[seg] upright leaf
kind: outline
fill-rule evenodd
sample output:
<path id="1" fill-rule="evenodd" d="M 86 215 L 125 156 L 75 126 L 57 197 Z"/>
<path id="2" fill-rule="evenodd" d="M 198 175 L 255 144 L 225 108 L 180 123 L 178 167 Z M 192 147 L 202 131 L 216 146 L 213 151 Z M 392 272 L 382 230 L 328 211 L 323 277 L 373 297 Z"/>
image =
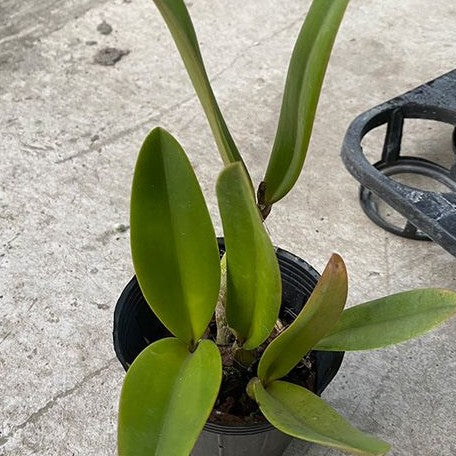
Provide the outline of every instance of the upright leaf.
<path id="1" fill-rule="evenodd" d="M 270 205 L 284 197 L 291 189 L 299 176 L 306 156 L 321 88 L 332 47 L 341 21 L 349 0 L 314 0 L 311 6 L 299 35 L 292 54 L 287 77 L 278 127 L 274 144 L 264 181 L 264 201 L 259 202 L 265 205 Z"/>
<path id="2" fill-rule="evenodd" d="M 272 381 L 285 376 L 320 339 L 328 333 L 338 320 L 343 310 L 346 301 L 348 288 L 346 268 L 342 259 L 339 255 L 333 253 L 320 279 L 303 309 L 292 324 L 269 344 L 262 356 L 258 368 L 258 375 L 263 383 L 267 385 Z"/>
<path id="3" fill-rule="evenodd" d="M 138 357 L 130 367 L 125 378 L 120 399 L 118 430 L 118 456 L 164 456 L 189 455 L 208 417 L 215 402 L 221 382 L 222 371 L 220 354 L 215 344 L 207 340 L 201 341 L 194 352 L 190 353 L 184 344 L 177 339 L 167 338 L 149 345 Z"/>
<path id="4" fill-rule="evenodd" d="M 277 320 L 281 299 L 281 284 L 279 267 L 272 243 L 264 227 L 247 177 L 241 163 L 236 163 L 225 168 L 217 181 L 217 195 L 224 231 L 227 266 L 226 318 L 229 326 L 234 330 L 243 348 L 252 349 L 261 344 L 270 334 Z"/>
<path id="5" fill-rule="evenodd" d="M 271 424 L 283 432 L 300 439 L 349 452 L 356 455 L 369 456 L 378 456 L 385 455 L 391 447 L 385 442 L 362 432 L 354 427 L 323 400 L 305 388 L 284 381 L 274 381 L 265 389 L 257 379 L 250 384 L 250 388 L 262 412 Z"/>
<path id="6" fill-rule="evenodd" d="M 450 290 L 438 289 L 419 289 L 399 293 L 349 308 L 343 312 L 339 321 L 325 337 L 314 347 L 320 350 L 334 351 L 365 350 L 378 348 L 412 339 L 434 328 L 456 314 L 456 293 Z"/>
<path id="7" fill-rule="evenodd" d="M 242 160 L 226 124 L 219 108 L 210 84 L 203 62 L 194 28 L 184 0 L 153 0 L 164 19 L 172 35 L 206 115 L 222 158 L 225 164 Z"/>
<path id="8" fill-rule="evenodd" d="M 141 149 L 136 166 L 133 183 L 131 201 L 131 245 L 134 266 L 140 287 L 147 301 L 155 313 L 170 331 L 184 342 L 192 344 L 202 336 L 214 312 L 220 284 L 220 264 L 216 237 L 202 193 L 190 163 L 178 142 L 167 131 L 157 128 L 148 135 Z"/>

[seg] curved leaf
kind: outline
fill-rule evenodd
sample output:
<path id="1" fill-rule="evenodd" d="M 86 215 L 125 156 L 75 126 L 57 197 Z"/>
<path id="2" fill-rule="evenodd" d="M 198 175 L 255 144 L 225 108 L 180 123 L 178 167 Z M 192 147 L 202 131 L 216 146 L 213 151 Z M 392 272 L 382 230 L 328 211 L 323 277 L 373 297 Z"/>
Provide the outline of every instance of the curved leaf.
<path id="1" fill-rule="evenodd" d="M 226 316 L 228 324 L 235 332 L 239 342 L 245 350 L 253 349 L 262 343 L 270 334 L 277 320 L 281 299 L 281 284 L 279 267 L 273 246 L 264 226 L 245 172 L 241 164 L 237 163 L 229 166 L 221 173 L 217 183 L 217 195 L 223 225 L 226 249 L 227 269 Z"/>
<path id="2" fill-rule="evenodd" d="M 222 158 L 225 164 L 242 160 L 232 137 L 224 120 L 219 108 L 210 84 L 203 62 L 194 28 L 187 8 L 183 0 L 153 0 L 164 19 L 170 31 L 184 63 L 206 115 Z"/>
<path id="3" fill-rule="evenodd" d="M 358 455 L 382 456 L 390 450 L 390 445 L 383 441 L 362 432 L 354 427 L 323 400 L 305 388 L 284 381 L 274 381 L 265 389 L 258 379 L 251 383 L 250 387 L 261 410 L 270 423 L 283 432 L 297 438 L 346 451 Z"/>
<path id="4" fill-rule="evenodd" d="M 220 283 L 220 265 L 218 249 L 214 231 L 202 193 L 190 163 L 178 142 L 167 131 L 157 128 L 150 133 L 143 144 L 137 161 L 132 188 L 130 221 L 131 225 L 131 244 L 134 267 L 142 291 L 148 303 L 159 318 L 172 333 L 186 343 L 192 344 L 202 336 L 212 316 L 216 304 Z"/>
<path id="5" fill-rule="evenodd" d="M 292 54 L 287 77 L 278 127 L 274 144 L 264 181 L 263 192 L 264 201 L 260 201 L 260 204 L 270 205 L 284 197 L 291 189 L 299 176 L 306 156 L 321 88 L 332 47 L 341 21 L 349 0 L 314 0 L 311 6 L 299 35 Z"/>
<path id="6" fill-rule="evenodd" d="M 343 312 L 339 321 L 325 337 L 314 347 L 319 350 L 336 351 L 363 350 L 379 348 L 389 345 L 405 341 L 418 336 L 434 328 L 456 314 L 456 293 L 450 290 L 438 289 L 419 289 L 399 293 L 349 308 Z"/>
<path id="7" fill-rule="evenodd" d="M 201 341 L 194 352 L 190 353 L 182 342 L 173 338 L 167 338 L 149 345 L 132 364 L 125 377 L 120 399 L 118 429 L 118 456 L 171 456 L 189 454 L 193 447 L 214 405 L 221 382 L 222 370 L 220 353 L 213 342 L 206 340 Z"/>
<path id="8" fill-rule="evenodd" d="M 258 368 L 258 376 L 265 385 L 286 375 L 292 368 L 296 366 L 305 354 L 312 349 L 317 342 L 331 330 L 338 320 L 343 310 L 346 301 L 348 288 L 345 264 L 339 255 L 333 253 L 318 283 L 301 312 L 292 324 L 269 344 L 262 356 Z"/>

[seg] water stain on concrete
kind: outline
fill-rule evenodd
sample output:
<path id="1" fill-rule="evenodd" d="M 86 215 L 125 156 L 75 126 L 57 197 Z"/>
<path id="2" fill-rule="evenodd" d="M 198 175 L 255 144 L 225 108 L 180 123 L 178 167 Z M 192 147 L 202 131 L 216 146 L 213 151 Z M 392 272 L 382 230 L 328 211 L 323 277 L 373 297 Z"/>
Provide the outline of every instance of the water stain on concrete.
<path id="1" fill-rule="evenodd" d="M 124 50 L 112 47 L 105 47 L 97 52 L 94 58 L 94 63 L 104 66 L 113 66 L 125 56 L 131 52 L 128 50 Z"/>
<path id="2" fill-rule="evenodd" d="M 105 35 L 109 35 L 112 31 L 113 29 L 111 25 L 104 20 L 97 26 L 97 31 L 102 34 Z"/>

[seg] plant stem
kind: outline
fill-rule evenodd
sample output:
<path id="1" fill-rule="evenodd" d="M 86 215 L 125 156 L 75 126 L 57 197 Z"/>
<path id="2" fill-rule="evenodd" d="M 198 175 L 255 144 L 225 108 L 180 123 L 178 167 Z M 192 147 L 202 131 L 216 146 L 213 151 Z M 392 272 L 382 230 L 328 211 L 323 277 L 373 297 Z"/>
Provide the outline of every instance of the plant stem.
<path id="1" fill-rule="evenodd" d="M 263 221 L 265 221 L 270 212 L 272 208 L 272 205 L 267 204 L 265 201 L 265 194 L 266 188 L 265 190 L 266 185 L 264 181 L 260 183 L 260 184 L 257 191 L 257 201 L 258 201 L 257 205 L 262 217 Z"/>
<path id="2" fill-rule="evenodd" d="M 228 325 L 226 320 L 225 307 L 227 276 L 226 258 L 226 254 L 224 254 L 221 259 L 221 280 L 220 289 L 215 311 L 215 316 L 217 329 L 216 344 L 219 345 L 228 345 L 232 336 L 232 333 Z"/>
<path id="3" fill-rule="evenodd" d="M 250 367 L 255 360 L 255 352 L 252 350 L 246 350 L 238 347 L 234 347 L 234 360 L 244 367 L 246 369 Z"/>

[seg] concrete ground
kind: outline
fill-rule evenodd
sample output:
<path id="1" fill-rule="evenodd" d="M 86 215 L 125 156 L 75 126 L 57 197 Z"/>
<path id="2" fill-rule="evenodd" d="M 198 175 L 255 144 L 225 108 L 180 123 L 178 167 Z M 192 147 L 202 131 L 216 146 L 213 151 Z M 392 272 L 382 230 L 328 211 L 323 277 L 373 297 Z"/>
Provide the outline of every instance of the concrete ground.
<path id="1" fill-rule="evenodd" d="M 111 342 L 112 318 L 116 299 L 132 274 L 127 228 L 130 185 L 135 158 L 145 134 L 158 124 L 168 129 L 181 141 L 195 166 L 220 234 L 213 188 L 221 166 L 210 131 L 181 62 L 153 3 L 147 0 L 52 0 L 0 1 L 0 239 L 0 454 L 10 456 L 115 455 L 117 401 L 124 373 L 115 358 Z M 445 0 L 389 0 L 375 1 L 351 0 L 326 78 L 308 160 L 295 191 L 275 207 L 266 224 L 276 244 L 300 254 L 321 271 L 332 250 L 344 256 L 350 273 L 350 304 L 414 287 L 436 286 L 456 289 L 455 259 L 435 244 L 409 241 L 381 231 L 362 214 L 357 202 L 357 184 L 345 170 L 339 158 L 340 144 L 349 122 L 362 111 L 454 68 L 456 58 L 456 6 Z M 392 455 L 454 456 L 456 452 L 456 320 L 430 335 L 400 346 L 375 352 L 347 354 L 340 373 L 324 394 L 325 398 L 354 424 L 392 443 Z M 224 114 L 257 183 L 263 175 L 275 129 L 288 58 L 309 1 L 284 0 L 197 0 L 188 2 L 200 40 L 202 51 Z M 407 153 L 441 154 L 443 160 L 451 160 L 450 127 L 419 121 L 408 123 Z M 372 158 L 380 153 L 380 133 L 370 138 Z M 295 441 L 286 454 L 290 456 L 304 454 L 304 444 Z M 314 447 L 305 454 L 313 456 L 334 455 L 338 452 Z M 108 46 L 122 51 L 116 54 L 98 53 Z"/>

